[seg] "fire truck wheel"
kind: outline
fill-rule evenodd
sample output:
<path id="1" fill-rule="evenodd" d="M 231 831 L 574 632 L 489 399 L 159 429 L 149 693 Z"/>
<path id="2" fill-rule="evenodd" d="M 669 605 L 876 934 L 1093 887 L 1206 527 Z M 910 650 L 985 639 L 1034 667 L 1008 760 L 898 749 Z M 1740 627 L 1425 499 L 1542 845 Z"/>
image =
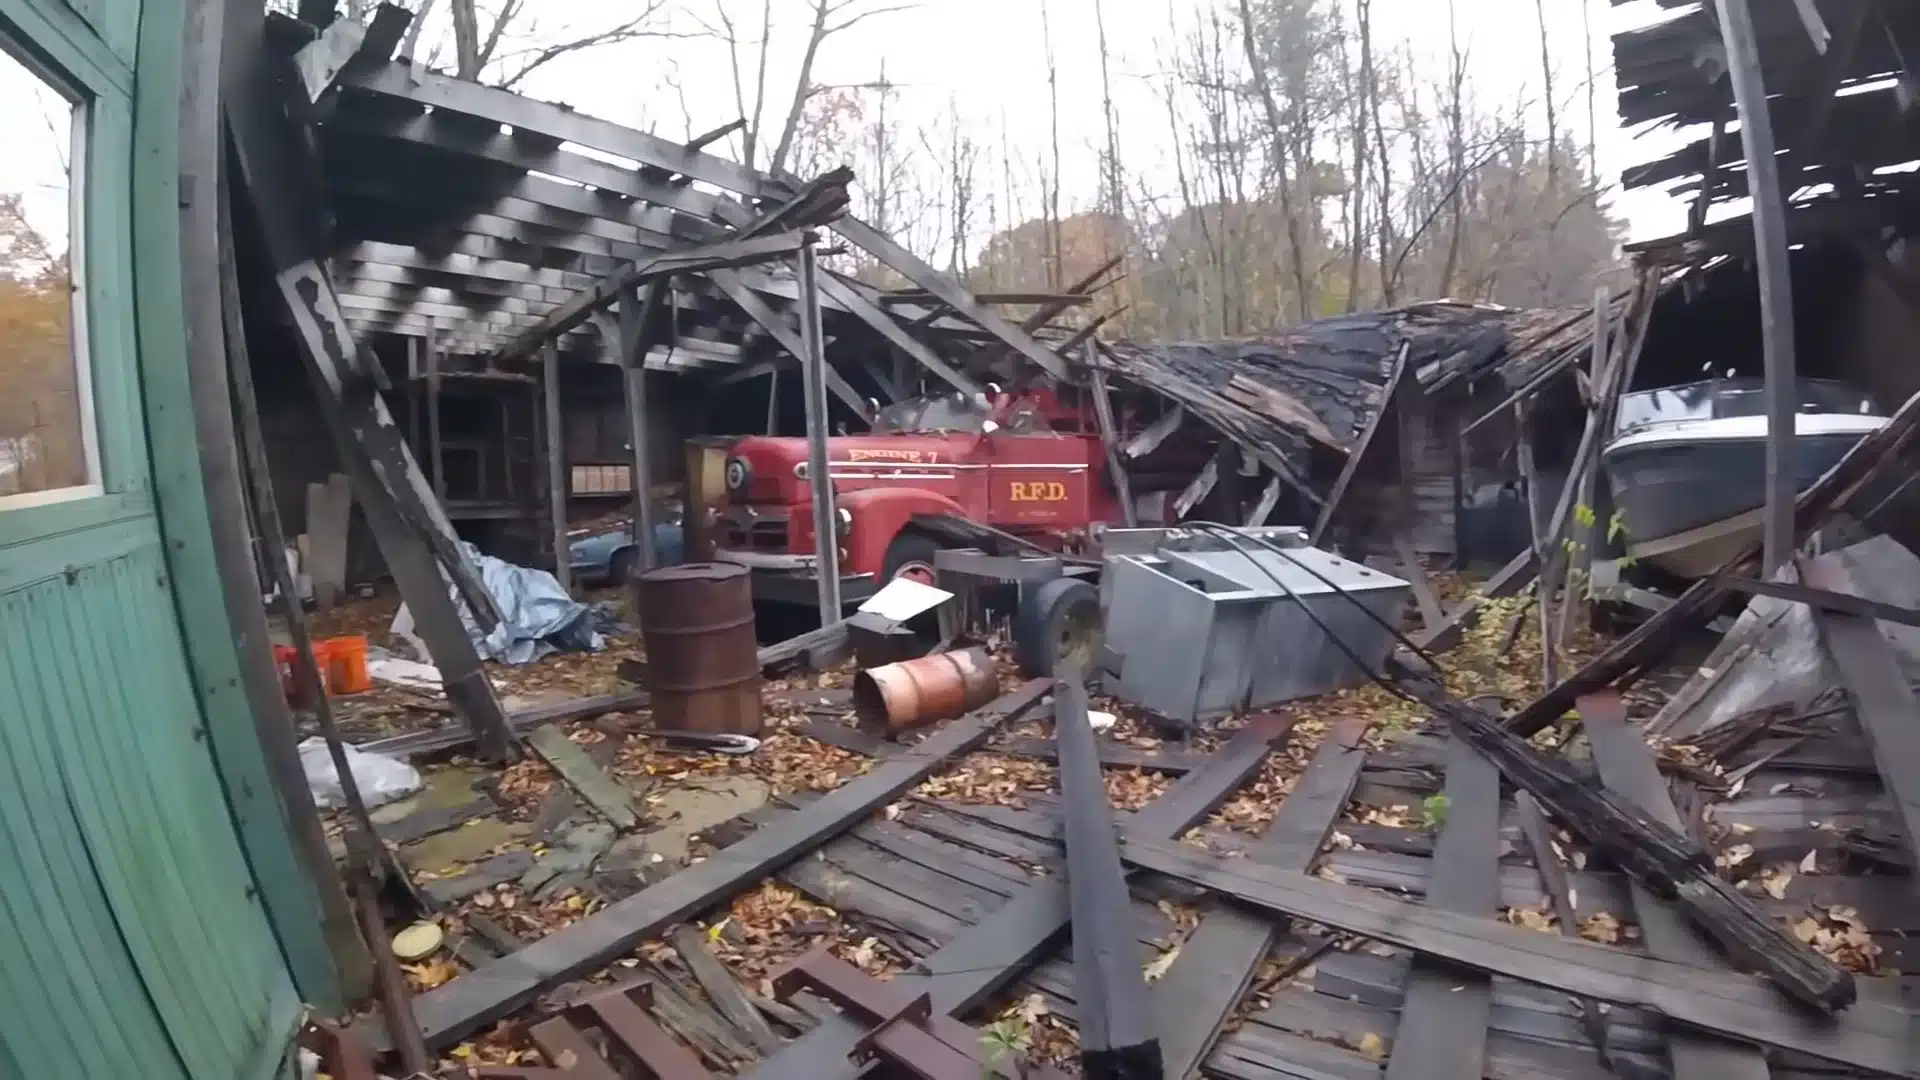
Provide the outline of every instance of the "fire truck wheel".
<path id="1" fill-rule="evenodd" d="M 1013 638 L 1016 660 L 1029 677 L 1048 677 L 1064 662 L 1070 660 L 1084 669 L 1091 664 L 1099 648 L 1101 633 L 1100 594 L 1095 586 L 1083 580 L 1063 577 L 1051 580 L 1031 589 L 1023 589 L 1019 607 L 1013 621 Z"/>
<path id="2" fill-rule="evenodd" d="M 895 537 L 888 547 L 883 565 L 884 579 L 890 581 L 899 577 L 907 577 L 926 585 L 934 585 L 936 580 L 935 561 L 940 545 L 935 539 L 923 533 L 911 531 L 903 531 Z"/>

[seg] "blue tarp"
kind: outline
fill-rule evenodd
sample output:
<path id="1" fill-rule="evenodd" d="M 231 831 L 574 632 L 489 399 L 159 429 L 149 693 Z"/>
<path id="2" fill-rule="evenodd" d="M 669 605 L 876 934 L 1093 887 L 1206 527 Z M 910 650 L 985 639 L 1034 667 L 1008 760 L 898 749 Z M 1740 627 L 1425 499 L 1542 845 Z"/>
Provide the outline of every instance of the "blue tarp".
<path id="1" fill-rule="evenodd" d="M 456 591 L 453 595 L 469 635 L 481 656 L 514 666 L 533 662 L 563 647 L 571 651 L 600 651 L 606 642 L 590 623 L 588 606 L 572 599 L 551 573 L 517 566 L 480 552 L 473 544 L 463 542 L 460 548 L 498 608 L 502 619 L 491 632 L 483 635 Z"/>

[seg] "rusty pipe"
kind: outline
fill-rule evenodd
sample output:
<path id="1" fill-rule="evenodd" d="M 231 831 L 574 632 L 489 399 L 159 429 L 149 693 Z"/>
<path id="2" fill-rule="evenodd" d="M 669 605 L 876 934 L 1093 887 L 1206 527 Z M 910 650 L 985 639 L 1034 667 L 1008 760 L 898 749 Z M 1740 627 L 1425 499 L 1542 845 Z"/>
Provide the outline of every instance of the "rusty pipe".
<path id="1" fill-rule="evenodd" d="M 893 735 L 964 714 L 993 700 L 999 694 L 999 678 L 984 647 L 961 651 L 943 653 L 871 668 L 857 674 L 853 688 L 854 707 L 861 724 Z"/>

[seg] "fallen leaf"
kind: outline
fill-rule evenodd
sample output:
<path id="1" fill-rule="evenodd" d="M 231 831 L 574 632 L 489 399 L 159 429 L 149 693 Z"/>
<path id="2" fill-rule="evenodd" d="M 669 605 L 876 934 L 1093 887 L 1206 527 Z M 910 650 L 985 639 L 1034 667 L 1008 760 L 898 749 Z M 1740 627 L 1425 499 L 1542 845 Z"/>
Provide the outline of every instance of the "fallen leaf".
<path id="1" fill-rule="evenodd" d="M 1814 874 L 1818 872 L 1817 863 L 1817 850 L 1809 850 L 1800 862 L 1799 867 L 1800 872 L 1806 874 Z"/>
<path id="2" fill-rule="evenodd" d="M 1818 921 L 1812 918 L 1805 918 L 1793 924 L 1792 929 L 1796 938 L 1804 944 L 1812 944 L 1819 935 L 1822 929 Z"/>
<path id="3" fill-rule="evenodd" d="M 1144 980 L 1151 983 L 1163 977 L 1170 968 L 1180 952 L 1180 948 L 1176 946 L 1164 951 L 1144 968 Z"/>
<path id="4" fill-rule="evenodd" d="M 1385 1044 L 1381 1036 L 1372 1032 L 1367 1032 L 1360 1039 L 1357 1048 L 1362 1055 L 1375 1062 L 1385 1061 L 1387 1056 Z"/>

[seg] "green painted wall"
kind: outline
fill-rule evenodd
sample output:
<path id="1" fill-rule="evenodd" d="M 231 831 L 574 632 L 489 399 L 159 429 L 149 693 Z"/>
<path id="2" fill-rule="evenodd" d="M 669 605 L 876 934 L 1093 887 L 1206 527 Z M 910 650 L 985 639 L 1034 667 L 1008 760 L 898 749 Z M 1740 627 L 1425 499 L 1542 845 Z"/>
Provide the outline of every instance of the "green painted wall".
<path id="1" fill-rule="evenodd" d="M 82 235 L 88 359 L 100 439 L 104 493 L 47 506 L 0 509 L 0 1078 L 84 1077 L 93 1080 L 252 1080 L 280 1075 L 301 1007 L 293 972 L 324 995 L 331 977 L 312 889 L 296 861 L 238 679 L 239 661 L 214 559 L 194 418 L 181 280 L 180 128 L 185 42 L 209 6 L 202 0 L 0 0 L 0 29 L 88 101 Z"/>

